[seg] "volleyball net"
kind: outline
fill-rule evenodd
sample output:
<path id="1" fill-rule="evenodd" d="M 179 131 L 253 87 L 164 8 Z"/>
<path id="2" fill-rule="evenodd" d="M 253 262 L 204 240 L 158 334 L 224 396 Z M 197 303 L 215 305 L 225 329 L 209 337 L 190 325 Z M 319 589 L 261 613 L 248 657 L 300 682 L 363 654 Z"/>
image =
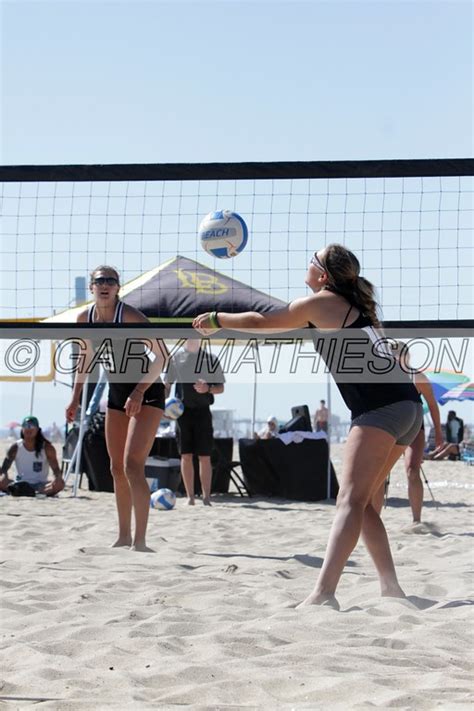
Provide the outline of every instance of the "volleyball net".
<path id="1" fill-rule="evenodd" d="M 474 305 L 472 284 L 474 160 L 442 160 L 152 165 L 66 166 L 12 166 L 0 168 L 2 231 L 0 278 L 0 314 L 2 338 L 28 334 L 32 338 L 63 338 L 72 332 L 60 325 L 75 320 L 69 309 L 89 300 L 89 273 L 99 265 L 113 265 L 121 275 L 124 300 L 144 309 L 153 323 L 179 328 L 190 324 L 194 316 L 206 310 L 266 310 L 305 294 L 304 278 L 311 254 L 332 242 L 340 242 L 358 254 L 364 276 L 376 286 L 384 322 L 394 328 L 447 330 L 472 328 Z M 249 240 L 243 252 L 232 259 L 217 259 L 204 252 L 198 237 L 198 225 L 208 212 L 227 208 L 241 214 L 249 229 Z M 41 321 L 55 316 L 47 331 Z"/>

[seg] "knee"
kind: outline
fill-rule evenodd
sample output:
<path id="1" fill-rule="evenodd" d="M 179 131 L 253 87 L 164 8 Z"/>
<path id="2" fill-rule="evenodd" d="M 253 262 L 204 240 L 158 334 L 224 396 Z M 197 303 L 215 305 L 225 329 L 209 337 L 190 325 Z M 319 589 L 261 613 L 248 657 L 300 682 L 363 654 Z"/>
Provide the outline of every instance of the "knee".
<path id="1" fill-rule="evenodd" d="M 181 462 L 184 464 L 188 464 L 192 463 L 193 458 L 193 454 L 191 453 L 181 454 Z"/>
<path id="2" fill-rule="evenodd" d="M 144 461 L 134 456 L 128 455 L 125 460 L 125 474 L 128 480 L 131 481 L 139 477 L 144 477 Z"/>
<path id="3" fill-rule="evenodd" d="M 116 481 L 123 480 L 125 477 L 125 473 L 123 463 L 119 463 L 112 460 L 110 464 L 110 469 L 112 477 Z"/>
<path id="4" fill-rule="evenodd" d="M 336 508 L 341 509 L 349 509 L 354 511 L 359 510 L 363 511 L 366 508 L 370 501 L 370 493 L 357 491 L 349 488 L 341 488 L 337 496 L 336 504 Z"/>
<path id="5" fill-rule="evenodd" d="M 408 466 L 406 470 L 406 472 L 409 483 L 417 483 L 421 481 L 419 468 L 414 466 Z"/>

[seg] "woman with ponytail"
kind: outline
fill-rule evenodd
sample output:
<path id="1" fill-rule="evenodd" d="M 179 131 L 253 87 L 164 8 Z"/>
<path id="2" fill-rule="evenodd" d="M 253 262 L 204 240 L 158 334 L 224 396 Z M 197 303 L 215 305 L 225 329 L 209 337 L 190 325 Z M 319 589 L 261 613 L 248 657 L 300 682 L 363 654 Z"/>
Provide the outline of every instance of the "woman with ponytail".
<path id="1" fill-rule="evenodd" d="M 372 496 L 379 488 L 394 464 L 419 432 L 422 420 L 422 404 L 416 388 L 400 367 L 388 348 L 383 349 L 383 339 L 373 285 L 360 274 L 360 265 L 356 256 L 343 245 L 332 244 L 314 253 L 310 260 L 305 281 L 313 294 L 295 300 L 282 309 L 264 314 L 253 312 L 235 314 L 216 312 L 201 314 L 192 324 L 203 336 L 213 333 L 220 328 L 262 332 L 266 330 L 274 332 L 309 327 L 314 329 L 316 348 L 328 365 L 344 400 L 351 412 L 351 429 L 347 440 L 334 521 L 330 533 L 324 562 L 314 589 L 301 604 L 328 604 L 338 609 L 335 591 L 344 567 L 361 534 L 375 565 L 380 581 L 382 596 L 406 597 L 398 582 L 385 528 L 381 519 L 371 502 Z M 330 339 L 338 338 L 344 345 L 342 364 L 351 354 L 346 347 L 350 336 L 357 344 L 359 353 L 352 353 L 358 367 L 341 373 L 341 359 L 330 356 L 324 336 L 325 331 L 330 331 Z"/>

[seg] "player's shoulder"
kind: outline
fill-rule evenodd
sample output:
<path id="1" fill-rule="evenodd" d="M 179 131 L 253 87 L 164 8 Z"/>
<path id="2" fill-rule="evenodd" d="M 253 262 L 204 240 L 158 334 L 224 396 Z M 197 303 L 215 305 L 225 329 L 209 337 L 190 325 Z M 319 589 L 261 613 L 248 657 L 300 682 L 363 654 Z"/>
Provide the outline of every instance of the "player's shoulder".
<path id="1" fill-rule="evenodd" d="M 49 455 L 56 455 L 56 450 L 54 446 L 49 440 L 45 440 L 44 445 L 44 449 L 46 454 Z"/>
<path id="2" fill-rule="evenodd" d="M 84 308 L 80 311 L 79 312 L 76 318 L 76 322 L 79 323 L 87 323 L 89 318 L 90 306 Z"/>
<path id="3" fill-rule="evenodd" d="M 427 385 L 431 386 L 431 383 L 429 379 L 424 373 L 420 371 L 416 371 L 414 374 L 414 380 L 416 384 L 423 385 Z"/>
<path id="4" fill-rule="evenodd" d="M 10 446 L 7 451 L 6 455 L 9 459 L 13 459 L 16 455 L 18 451 L 19 442 L 17 441 L 10 445 Z"/>
<path id="5" fill-rule="evenodd" d="M 148 323 L 149 321 L 147 317 L 139 310 L 132 306 L 124 303 L 122 313 L 122 323 Z"/>

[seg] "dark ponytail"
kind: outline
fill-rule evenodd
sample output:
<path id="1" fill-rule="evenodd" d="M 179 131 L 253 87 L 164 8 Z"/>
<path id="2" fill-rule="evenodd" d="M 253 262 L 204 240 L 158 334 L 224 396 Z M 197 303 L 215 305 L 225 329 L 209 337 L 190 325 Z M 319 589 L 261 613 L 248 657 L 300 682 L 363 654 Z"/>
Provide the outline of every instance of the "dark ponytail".
<path id="1" fill-rule="evenodd" d="M 369 317 L 374 326 L 381 326 L 378 314 L 378 306 L 375 295 L 375 289 L 371 282 L 360 275 L 360 263 L 356 256 L 344 246 L 339 244 L 330 244 L 325 251 L 322 262 L 328 276 L 328 289 L 342 296 L 352 305 Z"/>

